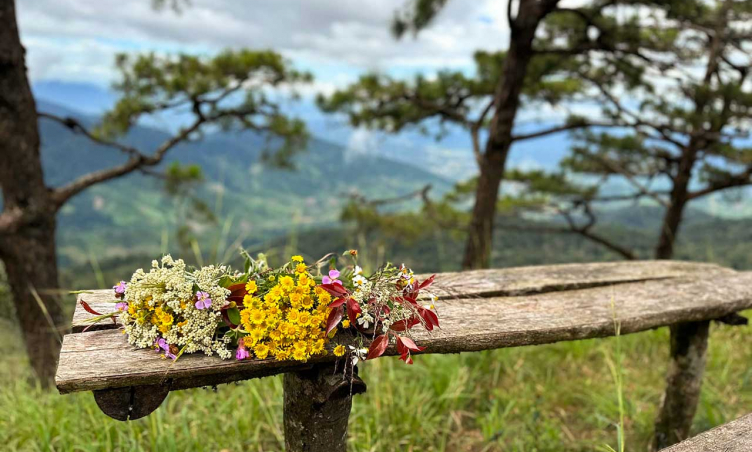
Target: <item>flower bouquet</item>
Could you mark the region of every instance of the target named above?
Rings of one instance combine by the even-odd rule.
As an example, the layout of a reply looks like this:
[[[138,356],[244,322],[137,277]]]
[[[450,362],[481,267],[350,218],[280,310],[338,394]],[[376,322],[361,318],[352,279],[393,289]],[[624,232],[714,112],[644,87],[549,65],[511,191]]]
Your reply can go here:
[[[117,301],[115,314],[96,317],[94,321],[113,316],[119,317],[129,343],[140,348],[153,348],[165,358],[178,359],[182,354],[200,352],[228,359],[234,356],[238,361],[248,358],[305,361],[331,352],[338,357],[348,357],[351,363],[384,355],[393,337],[402,360],[411,365],[411,353],[424,350],[411,337],[411,329],[419,325],[430,331],[440,325],[433,302],[438,298],[426,290],[434,282],[434,276],[420,282],[409,268],[386,264],[367,277],[357,262],[357,250],[344,253],[353,263],[340,269],[336,268],[337,260],[329,255],[312,265],[306,264],[301,256],[294,256],[280,268],[270,268],[262,254],[256,260],[243,251],[245,262],[244,271],[234,271],[227,266],[209,266],[193,269],[167,255],[159,261],[153,261],[150,271],[137,270],[128,282],[122,281],[113,288]]]

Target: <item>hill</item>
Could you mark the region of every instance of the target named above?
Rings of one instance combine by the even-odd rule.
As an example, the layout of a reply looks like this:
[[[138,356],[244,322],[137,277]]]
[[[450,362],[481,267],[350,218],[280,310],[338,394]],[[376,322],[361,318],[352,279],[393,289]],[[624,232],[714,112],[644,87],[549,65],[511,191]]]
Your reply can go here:
[[[439,193],[449,188],[449,182],[438,176],[406,163],[373,156],[348,154],[343,147],[315,137],[310,140],[305,150],[294,159],[295,171],[265,167],[259,158],[267,144],[266,136],[253,132],[207,134],[202,141],[178,146],[169,155],[165,164],[176,161],[182,164],[196,164],[201,167],[205,180],[194,194],[207,203],[221,222],[213,225],[200,222],[200,212],[191,211],[190,206],[165,195],[159,180],[142,174],[134,174],[93,188],[80,195],[64,208],[59,217],[59,247],[62,264],[88,262],[90,255],[107,256],[151,252],[163,242],[165,234],[173,241],[172,235],[179,226],[188,225],[198,233],[223,233],[228,240],[260,241],[291,229],[331,226],[338,220],[341,204],[353,193],[367,194],[371,198],[389,197],[412,191],[431,183]],[[48,183],[57,186],[86,173],[122,162],[126,157],[117,150],[94,144],[53,121],[42,119],[40,123],[43,165]],[[123,138],[123,142],[150,152],[169,136],[166,132],[152,128],[136,126]],[[77,118],[87,125],[94,125],[96,118],[41,101],[39,109]]]

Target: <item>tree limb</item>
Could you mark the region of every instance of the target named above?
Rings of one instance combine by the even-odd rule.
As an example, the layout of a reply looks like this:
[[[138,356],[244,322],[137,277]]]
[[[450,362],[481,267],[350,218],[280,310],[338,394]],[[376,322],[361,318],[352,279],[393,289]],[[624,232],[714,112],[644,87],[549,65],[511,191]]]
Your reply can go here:
[[[530,139],[538,138],[564,131],[590,127],[624,127],[620,124],[601,122],[575,122],[577,123],[567,124],[527,134],[513,135],[512,137],[512,141],[520,141]]]
[[[188,127],[183,129],[176,135],[164,142],[153,154],[148,156],[137,152],[134,156],[124,163],[107,169],[93,172],[82,176],[59,188],[53,189],[52,194],[53,201],[58,208],[61,206],[69,199],[87,188],[99,183],[120,177],[143,167],[154,166],[160,164],[168,151],[184,140],[188,139],[191,134],[199,129],[201,125],[207,121],[205,118],[198,118]]]
[[[93,134],[76,119],[71,117],[61,117],[48,113],[42,112],[38,112],[38,118],[45,118],[59,123],[77,134],[82,134],[90,140],[101,145],[114,148],[132,156],[142,155],[137,149],[114,141],[104,139]]]
[[[494,99],[491,99],[481,113],[478,119],[472,124],[471,129],[471,134],[473,147],[473,151],[475,159],[479,166],[482,165],[482,154],[480,146],[479,137],[479,132],[482,127],[486,117],[494,105],[495,104]]]
[[[711,183],[706,187],[690,193],[686,196],[688,200],[694,200],[706,196],[715,192],[724,190],[730,188],[752,185],[752,165],[743,172],[732,176],[720,182]]]

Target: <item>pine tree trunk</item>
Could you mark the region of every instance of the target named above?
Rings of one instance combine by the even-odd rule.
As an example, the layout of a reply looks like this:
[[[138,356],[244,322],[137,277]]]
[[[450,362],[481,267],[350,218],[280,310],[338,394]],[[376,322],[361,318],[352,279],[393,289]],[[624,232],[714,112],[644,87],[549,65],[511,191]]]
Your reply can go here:
[[[494,98],[494,114],[489,125],[489,137],[486,143],[485,153],[480,160],[480,173],[476,190],[475,202],[467,238],[463,260],[463,269],[487,268],[490,264],[494,221],[500,186],[504,175],[507,158],[512,142],[512,132],[516,115],[520,101],[520,95],[533,53],[532,45],[537,28],[541,21],[556,5],[556,1],[541,2],[533,1],[522,1],[519,5],[517,16],[513,21],[509,47]]]
[[[692,172],[696,159],[695,143],[690,143],[690,146],[682,152],[682,156],[675,176],[672,190],[670,195],[669,206],[666,210],[662,223],[658,244],[655,251],[655,255],[656,259],[672,259],[674,252],[674,246],[683,216],[684,209],[688,201],[688,194],[689,186],[692,176]]]
[[[21,232],[14,234],[4,243],[0,256],[4,262],[17,316],[31,365],[42,384],[47,385],[53,381],[60,347],[60,339],[65,322],[62,308],[57,295],[58,281],[54,235],[55,221],[54,214],[36,226],[26,228]]]
[[[3,196],[3,210],[0,219],[0,258],[4,262],[20,325],[32,366],[43,384],[51,382],[54,376],[59,346],[59,332],[54,330],[63,324],[62,311],[57,297],[58,277],[55,250],[55,216],[57,208],[51,200],[50,191],[44,184],[40,154],[36,106],[28,83],[23,48],[20,41],[15,15],[14,0],[0,0],[0,186]]]
[[[484,161],[480,168],[480,173],[476,190],[475,199],[463,261],[463,269],[489,268],[490,262],[493,240],[494,222],[499,191],[504,172],[505,164],[500,162],[492,162]],[[506,159],[507,153],[497,153],[492,157]]]

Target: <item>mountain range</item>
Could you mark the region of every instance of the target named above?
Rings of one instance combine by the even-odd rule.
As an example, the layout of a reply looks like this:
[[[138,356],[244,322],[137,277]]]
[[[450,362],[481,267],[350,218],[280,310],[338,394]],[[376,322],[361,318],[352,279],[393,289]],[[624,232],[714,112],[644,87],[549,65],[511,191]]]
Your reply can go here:
[[[445,192],[452,184],[446,179],[407,163],[369,155],[348,155],[342,146],[317,138],[310,139],[305,150],[294,158],[295,170],[284,170],[266,166],[260,159],[266,144],[266,137],[254,132],[207,134],[201,141],[183,144],[170,151],[163,166],[178,161],[183,165],[195,164],[200,166],[204,180],[194,191],[219,220],[214,224],[204,221],[205,215],[188,204],[168,195],[162,188],[163,182],[153,176],[136,173],[93,187],[73,199],[59,214],[59,241],[60,256],[63,263],[80,264],[95,255],[102,257],[132,253],[157,253],[161,243],[182,226],[189,226],[199,233],[208,231],[223,235],[229,243],[237,240],[254,242],[267,239],[295,228],[302,230],[334,225],[338,220],[343,203],[356,193],[371,199],[399,196],[430,184],[437,193]],[[115,149],[95,144],[56,122],[42,118],[40,122],[43,167],[48,184],[58,186],[83,174],[115,165],[125,160],[127,156]],[[170,136],[167,132],[144,126],[135,126],[121,141],[149,153]],[[93,125],[97,118],[39,99],[38,109],[60,116],[76,118],[87,126]]]
[[[209,133],[200,141],[181,145],[173,150],[164,163],[199,164],[205,180],[190,193],[201,199],[218,220],[207,223],[203,213],[181,198],[168,196],[160,179],[137,173],[94,187],[73,199],[59,215],[58,245],[61,262],[65,268],[99,267],[99,262],[123,262],[126,256],[141,258],[176,249],[176,231],[187,228],[202,238],[192,252],[205,254],[210,247],[219,261],[223,250],[234,250],[239,243],[259,250],[271,247],[296,246],[288,240],[303,233],[317,242],[306,246],[314,252],[327,247],[360,246],[356,238],[340,237],[347,232],[338,221],[342,204],[355,192],[372,199],[402,195],[431,183],[434,195],[444,193],[454,182],[472,174],[473,164],[463,155],[461,137],[455,133],[439,145],[417,132],[392,137],[380,136],[360,150],[352,138],[359,132],[308,112],[308,125],[313,135],[305,151],[295,157],[295,171],[267,167],[259,160],[267,140],[256,132]],[[40,125],[43,163],[47,182],[55,187],[88,172],[121,163],[126,157],[116,150],[94,144],[57,123],[42,118]],[[63,82],[34,86],[39,110],[62,116],[71,116],[90,126],[96,124],[98,115],[115,101],[110,92],[84,84],[74,86]],[[617,235],[633,243],[648,257],[653,235],[661,215],[655,208],[633,206],[603,213],[601,223]],[[741,198],[732,210],[727,202],[715,199],[687,213],[687,229],[705,234],[694,239],[697,244],[707,234],[729,227],[737,236],[742,230],[735,221],[721,228],[712,213],[749,210],[750,204]],[[516,166],[554,167],[567,148],[564,138],[551,138],[543,152],[517,152]],[[123,141],[149,153],[170,135],[157,124],[145,123],[134,127]],[[537,262],[514,257],[522,243],[533,244],[515,233],[514,243],[499,239],[496,266]],[[437,255],[432,244],[419,244],[405,252],[441,260],[441,253],[460,254],[462,241],[447,237],[446,249]],[[584,249],[576,239],[537,238],[536,243],[554,242],[572,248],[561,256],[577,260],[577,249]],[[593,248],[579,258],[606,259],[609,255]],[[742,265],[742,257],[734,257],[734,265]],[[712,249],[706,239],[703,253]],[[524,158],[543,158],[525,163]]]

